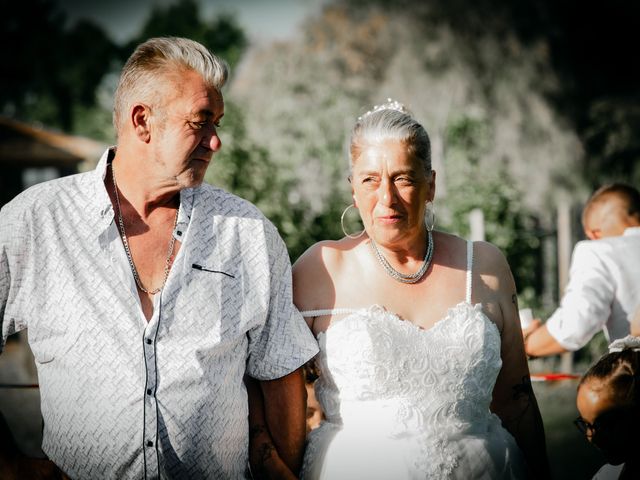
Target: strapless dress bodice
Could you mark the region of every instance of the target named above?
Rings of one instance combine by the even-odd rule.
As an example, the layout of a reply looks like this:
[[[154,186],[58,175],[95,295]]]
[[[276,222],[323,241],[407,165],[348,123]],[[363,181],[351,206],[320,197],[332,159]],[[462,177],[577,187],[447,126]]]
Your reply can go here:
[[[462,302],[450,309],[445,317],[426,331],[377,305],[355,311],[332,322],[327,330],[318,334],[320,350],[316,362],[320,375],[315,384],[316,395],[327,420],[310,434],[303,470],[303,478],[496,478],[495,469],[504,470],[504,459],[494,460],[496,448],[501,458],[507,451],[516,462],[519,452],[512,437],[502,428],[499,418],[490,411],[493,389],[502,364],[500,353],[501,341],[498,327],[483,313],[481,305]],[[485,471],[469,472],[473,468],[465,457],[482,451],[486,454],[485,462],[492,463]]]

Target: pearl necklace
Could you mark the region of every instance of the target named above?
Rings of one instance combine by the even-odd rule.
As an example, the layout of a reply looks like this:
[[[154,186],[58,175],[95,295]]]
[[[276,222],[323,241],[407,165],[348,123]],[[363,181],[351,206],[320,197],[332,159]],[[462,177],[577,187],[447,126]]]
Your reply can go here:
[[[170,269],[171,259],[174,250],[175,238],[172,232],[164,268],[164,278],[162,284],[157,288],[153,290],[149,290],[143,286],[133,260],[126,234],[123,217],[121,212],[121,208],[116,180],[114,167],[111,164],[113,182],[117,207],[118,213],[118,220],[120,228],[121,236],[124,247],[137,287],[142,291],[150,295],[154,295],[161,291],[166,283]],[[179,208],[176,213],[173,229],[176,227],[178,218]]]
[[[422,265],[418,271],[412,274],[404,274],[394,269],[388,261],[378,249],[372,238],[370,244],[374,252],[376,257],[385,270],[387,274],[396,280],[402,283],[409,284],[417,283],[425,274],[431,262],[433,256],[434,246],[431,230],[427,230],[427,247]]]

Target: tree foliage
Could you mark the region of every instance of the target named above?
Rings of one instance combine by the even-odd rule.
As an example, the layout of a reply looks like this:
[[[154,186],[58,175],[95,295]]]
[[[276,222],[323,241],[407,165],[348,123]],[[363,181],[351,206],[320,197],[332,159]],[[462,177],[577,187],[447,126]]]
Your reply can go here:
[[[112,68],[112,61],[117,58],[118,49],[100,27],[88,21],[80,21],[68,28],[65,16],[51,0],[25,0],[12,5],[13,13],[0,16],[0,42],[3,59],[0,76],[0,109],[3,113],[23,120],[39,122],[68,131],[72,131],[74,124],[74,106],[79,105],[86,107],[94,105],[96,88],[105,74]]]
[[[432,140],[434,169],[438,172],[437,200],[443,226],[465,236],[469,209],[483,208],[487,237],[506,252],[521,288],[537,288],[534,281],[538,220],[549,229],[556,195],[563,192],[580,202],[593,185],[609,179],[640,179],[640,145],[635,134],[640,124],[637,71],[629,68],[634,53],[638,6],[630,2],[576,2],[479,0],[471,3],[460,0],[432,0],[428,2],[367,0],[334,0],[317,16],[306,21],[303,34],[292,40],[254,49],[235,75],[226,93],[227,111],[221,133],[225,147],[216,157],[208,179],[256,203],[278,226],[294,259],[315,240],[341,237],[340,213],[351,202],[347,174],[346,137],[357,116],[390,96],[406,104],[429,131]],[[99,27],[85,21],[70,25],[52,0],[26,0],[15,5],[15,12],[0,18],[0,38],[5,59],[0,77],[0,109],[6,114],[110,141],[110,109],[118,70],[135,45],[153,35],[182,35],[199,41],[235,66],[247,48],[246,36],[231,16],[202,19],[196,0],[180,0],[164,7],[156,5],[137,36],[123,46],[115,45]],[[595,37],[590,24],[620,26]]]
[[[529,48],[514,39],[506,46],[492,36],[475,39],[479,44],[472,47],[453,33],[451,27],[434,21],[429,28],[415,10],[396,10],[388,4],[351,6],[344,2],[328,6],[320,17],[308,20],[303,38],[256,52],[252,64],[231,90],[251,116],[247,118],[248,134],[272,153],[274,163],[285,167],[292,180],[292,193],[309,206],[306,214],[296,219],[298,231],[316,234],[309,241],[341,237],[340,213],[351,202],[346,176],[346,143],[349,130],[359,115],[389,97],[404,102],[432,136],[433,164],[438,174],[436,204],[442,213],[440,226],[466,236],[469,210],[478,207],[484,211],[487,238],[502,248],[512,265],[520,293],[532,297],[539,293],[537,221],[535,216],[553,204],[554,188],[574,189],[581,179],[568,180],[578,161],[579,146],[573,133],[562,124],[544,94],[554,83],[553,75],[543,81],[537,76],[539,64],[544,61],[544,50],[537,45]],[[284,234],[292,251],[300,251],[298,241],[306,236]]]
[[[110,112],[112,99],[99,98],[101,92],[112,95],[115,84],[114,76],[137,44],[151,36],[160,35],[180,35],[198,40],[233,65],[239,60],[247,45],[245,34],[232,16],[222,15],[208,21],[202,20],[195,0],[182,0],[165,8],[158,6],[151,10],[150,16],[138,36],[124,46],[115,44],[102,28],[87,19],[71,23],[53,0],[25,0],[15,4],[10,14],[0,16],[0,43],[4,60],[0,72],[0,110],[3,114],[29,122],[36,122],[68,132],[90,135],[101,140],[111,141],[113,137]]]
[[[487,123],[480,120],[463,116],[452,120],[447,131],[448,190],[455,193],[447,197],[444,219],[440,226],[468,239],[470,234],[469,214],[476,209],[482,211],[484,218],[486,240],[500,248],[507,258],[515,278],[522,303],[539,310],[542,290],[540,280],[540,239],[538,235],[539,225],[534,213],[524,205],[522,194],[505,164],[488,167],[483,160],[483,156],[491,142],[492,133]]]
[[[527,50],[542,49],[544,54],[534,59],[538,82],[537,90],[544,93],[556,112],[568,122],[585,147],[583,179],[588,185],[587,190],[592,190],[608,181],[621,180],[637,184],[640,180],[640,152],[636,135],[631,134],[639,124],[640,98],[638,94],[640,70],[636,65],[638,34],[640,30],[640,3],[618,0],[604,2],[593,0],[521,0],[514,2],[502,0],[480,0],[472,2],[461,0],[431,0],[427,2],[370,0],[345,0],[340,3],[360,9],[376,6],[388,11],[407,12],[427,30],[446,25],[468,52],[466,62],[476,70],[479,79],[490,92],[495,75],[491,62],[486,62],[486,39],[493,39],[502,45],[502,52],[496,52],[495,59],[509,61],[515,53],[528,54]]]
[[[124,57],[128,57],[137,44],[149,38],[159,36],[177,36],[186,37],[201,43],[217,55],[226,60],[232,66],[237,64],[247,46],[247,39],[245,34],[231,15],[222,14],[211,20],[202,19],[198,5],[194,0],[180,0],[165,7],[159,5],[154,7],[138,35],[123,49]]]

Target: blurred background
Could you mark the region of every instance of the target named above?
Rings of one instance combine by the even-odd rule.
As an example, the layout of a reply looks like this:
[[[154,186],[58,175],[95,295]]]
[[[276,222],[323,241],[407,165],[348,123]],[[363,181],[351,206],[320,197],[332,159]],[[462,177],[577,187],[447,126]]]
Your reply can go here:
[[[104,148],[115,142],[111,119],[112,100],[120,68],[137,43],[151,36],[176,35],[197,39],[232,65],[232,77],[225,91],[226,112],[220,132],[223,144],[208,173],[207,180],[254,202],[279,227],[293,262],[311,244],[321,239],[341,237],[340,214],[350,201],[346,144],[349,131],[357,117],[390,97],[405,104],[430,133],[437,180],[437,227],[469,238],[490,240],[504,251],[515,275],[520,305],[544,320],[556,307],[564,286],[572,247],[582,236],[579,211],[590,193],[605,182],[617,180],[640,186],[640,73],[638,67],[640,3],[623,0],[596,1],[544,0],[430,0],[426,1],[326,0],[148,0],[144,1],[20,0],[0,17],[0,206],[36,182],[93,168]],[[603,460],[570,423],[575,416],[575,380],[534,383],[546,427],[555,478],[590,478]],[[581,373],[606,350],[605,338],[600,334],[577,354],[529,362],[532,372]],[[6,385],[38,383],[18,335],[0,358],[0,381]],[[37,419],[37,389],[0,388],[0,405],[18,402],[22,406],[8,421],[17,430]],[[17,435],[27,448],[38,449],[37,422]],[[33,412],[24,406],[27,397],[34,403]]]

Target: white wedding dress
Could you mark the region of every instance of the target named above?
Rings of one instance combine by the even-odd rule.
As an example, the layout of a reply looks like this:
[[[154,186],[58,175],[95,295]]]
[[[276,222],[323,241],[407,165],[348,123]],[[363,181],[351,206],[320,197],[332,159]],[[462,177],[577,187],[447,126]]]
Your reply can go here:
[[[466,300],[451,308],[445,317],[428,330],[424,330],[377,305],[358,310],[340,309],[302,312],[306,316],[346,314],[317,336],[321,351],[315,359],[321,375],[315,384],[316,396],[324,411],[326,420],[308,436],[301,479],[385,479],[516,479],[526,477],[523,457],[512,436],[502,427],[500,419],[489,410],[494,385],[502,364],[500,353],[501,340],[497,327],[482,311],[480,304],[471,305],[472,242],[468,243]]]

